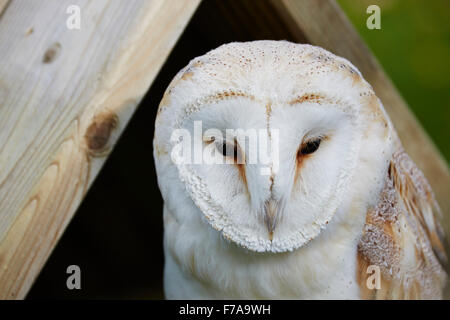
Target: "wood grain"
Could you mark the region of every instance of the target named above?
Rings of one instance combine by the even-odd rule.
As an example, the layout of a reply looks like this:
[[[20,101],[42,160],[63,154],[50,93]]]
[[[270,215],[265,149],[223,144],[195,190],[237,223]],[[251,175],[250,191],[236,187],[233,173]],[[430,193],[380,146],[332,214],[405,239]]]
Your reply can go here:
[[[334,0],[271,0],[273,5],[290,27],[291,32],[300,34],[306,38],[309,43],[320,46],[338,55],[346,58],[354,64],[362,73],[364,77],[373,87],[377,95],[381,100],[393,123],[407,152],[423,172],[431,184],[443,213],[442,222],[446,234],[450,236],[450,176],[447,164],[437,149],[381,67],[376,59],[338,5]],[[448,287],[446,296],[450,298],[450,292]],[[447,249],[447,254],[450,258],[450,253]],[[450,248],[448,242],[446,247]]]
[[[71,218],[142,97],[146,92],[201,0],[146,0],[112,1],[61,0],[29,1],[12,0],[0,19],[0,55],[2,59],[0,66],[0,299],[19,299],[24,297]],[[81,30],[69,30],[66,26],[67,15],[66,10],[69,5],[78,5],[81,10]],[[0,9],[4,1],[0,0]]]

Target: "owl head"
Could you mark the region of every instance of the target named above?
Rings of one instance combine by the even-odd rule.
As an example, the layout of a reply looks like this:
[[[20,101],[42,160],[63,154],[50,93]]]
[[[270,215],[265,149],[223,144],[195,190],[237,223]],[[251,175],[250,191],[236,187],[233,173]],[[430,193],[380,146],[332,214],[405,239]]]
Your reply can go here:
[[[283,252],[300,248],[315,238],[333,222],[333,218],[339,210],[345,210],[346,199],[358,196],[353,190],[355,176],[364,174],[367,184],[375,188],[382,183],[372,171],[388,162],[393,132],[388,117],[371,87],[351,63],[318,47],[281,41],[256,41],[252,42],[226,44],[192,61],[177,74],[168,88],[159,107],[155,129],[154,152],[160,187],[166,202],[177,201],[168,196],[172,183],[181,184],[205,221],[226,239],[251,251],[264,252]]]

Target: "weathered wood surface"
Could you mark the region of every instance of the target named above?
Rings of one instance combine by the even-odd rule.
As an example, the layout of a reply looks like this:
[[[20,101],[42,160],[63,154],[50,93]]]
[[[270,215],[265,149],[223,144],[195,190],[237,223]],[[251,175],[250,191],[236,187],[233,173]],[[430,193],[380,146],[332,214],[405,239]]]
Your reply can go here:
[[[53,0],[39,1],[11,0],[7,6],[7,1],[0,0],[0,9],[6,8],[0,16],[0,109],[0,299],[15,299],[24,297],[71,218],[121,132],[125,127],[135,108],[147,90],[201,0],[141,0],[119,1]],[[66,10],[69,5],[78,5],[81,10],[81,30],[69,30],[66,26],[67,15]]]

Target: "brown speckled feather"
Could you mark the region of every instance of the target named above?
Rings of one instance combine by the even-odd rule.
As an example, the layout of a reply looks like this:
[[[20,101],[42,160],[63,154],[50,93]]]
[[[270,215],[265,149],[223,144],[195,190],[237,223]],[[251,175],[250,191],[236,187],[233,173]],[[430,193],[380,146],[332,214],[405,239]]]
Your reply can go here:
[[[442,265],[447,260],[442,242],[443,234],[435,215],[439,210],[431,189],[424,176],[405,152],[401,149],[394,153],[390,163],[384,187],[376,206],[369,209],[361,240],[358,247],[358,273],[357,277],[360,284],[362,298],[369,299],[437,299],[442,298],[442,289],[446,280],[446,275]],[[371,265],[379,266],[381,273],[381,289],[368,289],[367,280],[372,273],[367,273],[367,268]]]

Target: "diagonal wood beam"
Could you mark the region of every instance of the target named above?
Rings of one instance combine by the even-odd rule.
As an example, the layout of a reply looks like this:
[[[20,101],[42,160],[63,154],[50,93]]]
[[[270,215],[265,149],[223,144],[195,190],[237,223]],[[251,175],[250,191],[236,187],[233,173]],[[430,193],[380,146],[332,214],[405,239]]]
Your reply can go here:
[[[136,107],[148,89],[201,0],[146,0],[112,1],[61,0],[27,1],[11,0],[0,19],[0,55],[2,59],[0,66],[0,299],[23,299],[74,213]],[[65,25],[69,15],[66,11],[70,5],[80,6],[81,30],[71,30]],[[0,6],[7,2],[0,0]]]

